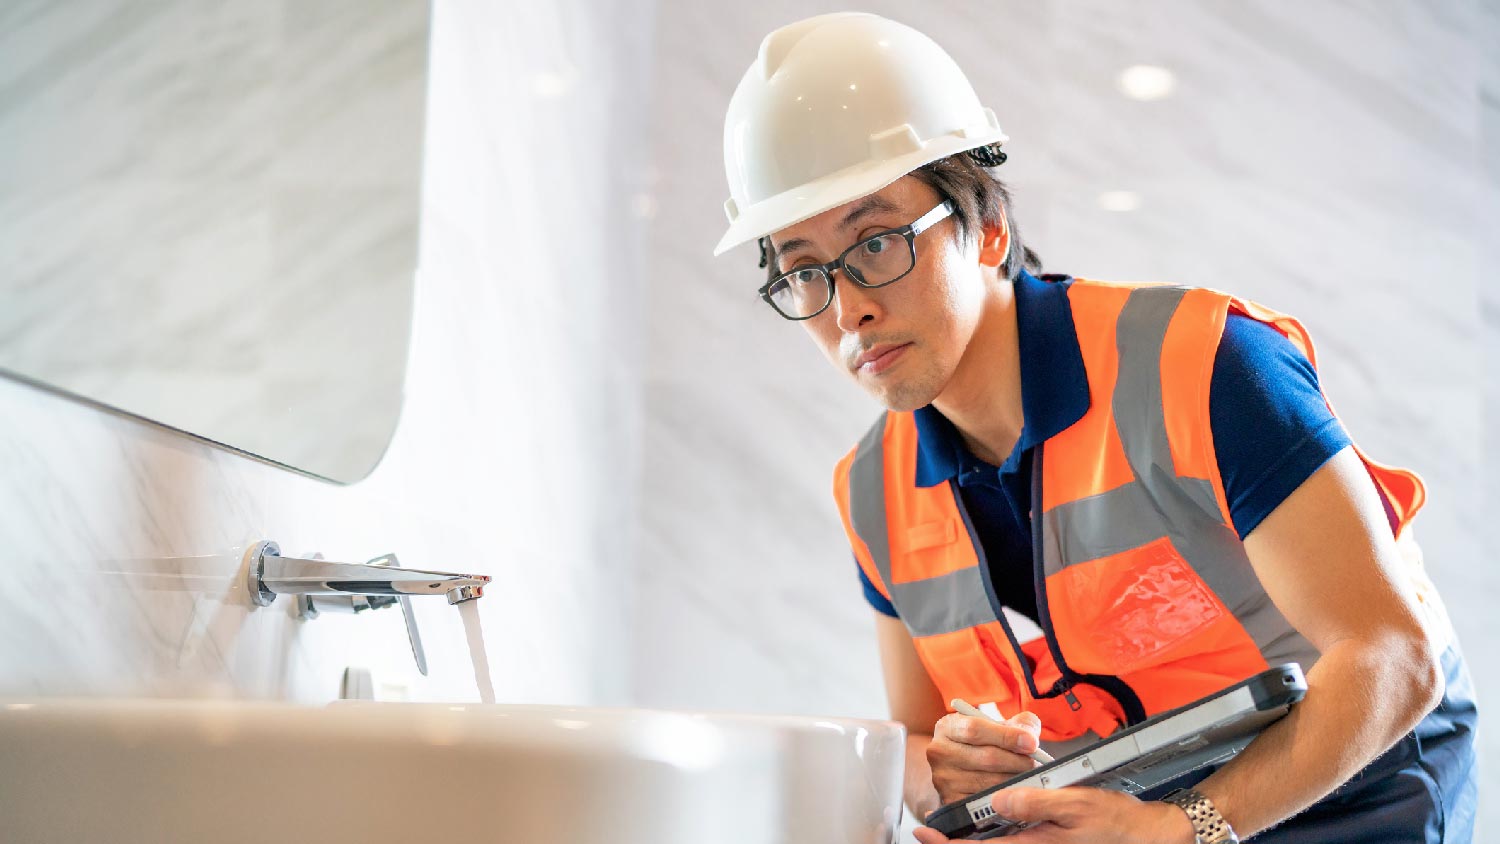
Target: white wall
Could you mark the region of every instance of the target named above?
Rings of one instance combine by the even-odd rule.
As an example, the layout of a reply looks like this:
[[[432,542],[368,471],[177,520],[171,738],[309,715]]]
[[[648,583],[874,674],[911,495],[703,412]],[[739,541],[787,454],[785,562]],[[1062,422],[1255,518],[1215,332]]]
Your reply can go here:
[[[1016,220],[1050,270],[1097,278],[1162,280],[1230,289],[1303,318],[1319,343],[1325,386],[1358,442],[1380,459],[1416,468],[1427,479],[1432,498],[1416,529],[1462,636],[1482,695],[1500,700],[1495,644],[1500,642],[1500,581],[1485,528],[1500,497],[1494,433],[1500,413],[1494,368],[1500,346],[1500,302],[1484,269],[1500,262],[1493,235],[1500,220],[1500,59],[1500,22],[1494,2],[1204,2],[1200,0],[904,3],[875,0],[861,5],[927,31],[959,61],[1012,139],[1003,172],[1017,193]],[[886,713],[870,619],[830,495],[830,469],[874,417],[872,404],[825,363],[799,328],[776,318],[753,293],[762,280],[751,245],[715,261],[709,253],[723,229],[722,114],[762,35],[780,25],[846,4],[781,0],[735,5],[666,0],[661,4],[654,137],[660,212],[650,233],[652,316],[646,360],[646,456],[635,694],[643,703],[874,715]],[[1136,62],[1166,65],[1179,76],[1177,96],[1153,104],[1126,100],[1114,88],[1115,73]],[[1135,213],[1102,211],[1097,196],[1109,190],[1133,190],[1143,202]],[[1486,732],[1486,757],[1500,750],[1500,740]],[[1486,808],[1485,827],[1500,828],[1500,819]]]
[[[416,676],[398,612],[297,622],[284,598],[271,608],[250,609],[240,578],[240,553],[255,539],[273,539],[288,553],[320,551],[333,560],[361,560],[393,551],[408,565],[491,574],[495,583],[480,604],[500,698],[508,701],[623,702],[626,692],[631,590],[628,540],[639,462],[638,334],[626,315],[634,308],[641,219],[629,205],[646,151],[645,123],[633,99],[647,87],[650,6],[590,3],[500,4],[442,0],[435,10],[420,271],[405,407],[391,450],[370,479],[348,488],[314,481],[12,382],[0,384],[0,695],[225,695],[323,701],[334,698],[345,665],[366,665],[419,698],[475,700],[473,677],[458,613],[441,601],[416,601],[432,671],[428,680]]]

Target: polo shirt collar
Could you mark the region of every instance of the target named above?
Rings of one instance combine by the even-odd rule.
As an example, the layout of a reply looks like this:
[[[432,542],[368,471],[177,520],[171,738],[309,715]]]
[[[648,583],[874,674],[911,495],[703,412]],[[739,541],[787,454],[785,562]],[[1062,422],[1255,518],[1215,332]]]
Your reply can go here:
[[[1090,405],[1088,384],[1067,292],[1072,280],[1069,276],[1046,275],[1039,279],[1023,270],[1014,284],[1022,392],[1023,428],[1016,446],[999,471],[1010,474],[1018,470],[1023,453],[1072,425],[1086,413]],[[913,412],[918,432],[918,449],[915,480],[918,487],[931,487],[950,480],[963,469],[981,462],[969,451],[954,425],[930,404]]]

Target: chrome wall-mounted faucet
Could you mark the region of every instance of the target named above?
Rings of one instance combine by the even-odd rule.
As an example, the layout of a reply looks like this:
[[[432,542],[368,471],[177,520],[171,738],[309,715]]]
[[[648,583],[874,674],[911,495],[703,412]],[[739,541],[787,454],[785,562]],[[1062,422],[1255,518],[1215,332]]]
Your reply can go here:
[[[276,542],[259,541],[246,550],[247,580],[252,602],[259,606],[269,606],[279,594],[297,595],[299,616],[310,620],[322,612],[356,613],[400,604],[417,666],[422,675],[427,675],[425,653],[408,599],[414,595],[445,595],[451,605],[482,598],[484,588],[492,579],[487,576],[401,568],[395,555],[387,554],[362,564],[329,562],[324,560],[283,557]]]

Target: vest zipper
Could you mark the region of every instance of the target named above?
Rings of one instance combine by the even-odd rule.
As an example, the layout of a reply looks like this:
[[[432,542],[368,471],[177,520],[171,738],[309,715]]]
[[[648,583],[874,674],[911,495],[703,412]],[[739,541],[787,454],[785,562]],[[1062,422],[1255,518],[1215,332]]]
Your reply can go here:
[[[1023,678],[1029,692],[1034,699],[1044,699],[1056,696],[1056,686],[1045,695],[1038,690],[1030,663],[1011,627],[1005,617],[1002,604],[995,592],[984,548],[975,531],[955,478],[951,478],[949,482],[950,490],[977,557],[982,581],[994,614],[1008,641],[1022,670]],[[995,647],[988,637],[976,631],[983,649],[988,652]],[[1070,706],[1077,700],[1073,697]],[[1000,662],[1005,662],[1000,656]]]
[[[1033,516],[1033,574],[1037,592],[1039,622],[1049,650],[1062,676],[1047,692],[1039,690],[1030,663],[1003,612],[1003,605],[994,589],[985,551],[976,533],[960,492],[956,478],[949,479],[950,490],[977,557],[982,580],[994,614],[1010,645],[1022,670],[1024,682],[1033,699],[1044,700],[1062,696],[1072,711],[1079,711],[1083,705],[1072,689],[1078,683],[1095,686],[1115,698],[1125,714],[1130,726],[1146,720],[1143,704],[1128,685],[1116,677],[1100,675],[1082,675],[1072,671],[1063,658],[1047,608],[1041,538],[1041,520]],[[1042,445],[1037,444],[1033,472],[1033,513],[1036,509],[1035,502],[1041,501],[1040,482],[1040,452]],[[993,645],[984,635],[978,633],[982,648],[988,652]]]
[[[1127,727],[1146,721],[1145,709],[1136,693],[1119,677],[1108,675],[1082,674],[1073,671],[1065,662],[1051,619],[1047,597],[1044,546],[1045,533],[1042,515],[1043,489],[1043,451],[1045,443],[1037,443],[1033,450],[1031,497],[1031,528],[1033,547],[1033,574],[1039,623],[1049,650],[1063,677],[1046,696],[1051,697],[1061,692],[1074,712],[1083,706],[1071,689],[1081,683],[1099,688],[1118,702],[1127,719]]]

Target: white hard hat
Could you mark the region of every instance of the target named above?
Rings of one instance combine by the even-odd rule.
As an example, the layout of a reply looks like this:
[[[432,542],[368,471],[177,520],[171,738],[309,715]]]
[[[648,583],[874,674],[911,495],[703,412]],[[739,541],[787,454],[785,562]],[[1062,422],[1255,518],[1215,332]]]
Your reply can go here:
[[[952,58],[927,36],[903,24],[867,13],[839,13],[812,17],[775,30],[762,41],[757,58],[744,75],[729,104],[724,129],[725,166],[731,197],[724,206],[731,225],[714,250],[715,255],[876,191],[925,164],[959,152],[1007,141],[992,110],[982,106],[970,83]]]

